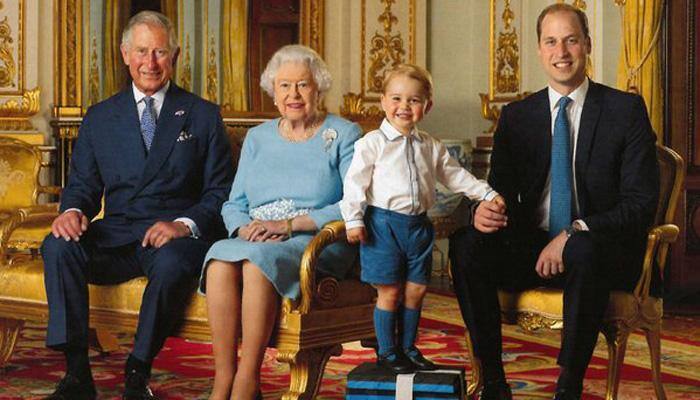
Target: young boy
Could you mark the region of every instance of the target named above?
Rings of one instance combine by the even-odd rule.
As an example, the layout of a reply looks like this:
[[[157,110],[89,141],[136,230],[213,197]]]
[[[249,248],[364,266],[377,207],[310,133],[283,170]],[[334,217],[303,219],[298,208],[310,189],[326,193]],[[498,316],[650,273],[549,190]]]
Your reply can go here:
[[[434,230],[425,212],[435,203],[435,186],[437,180],[453,191],[463,193],[473,200],[493,201],[505,209],[504,199],[485,182],[478,180],[452,159],[444,145],[424,132],[417,130],[416,125],[431,108],[432,82],[430,74],[423,68],[405,63],[386,73],[380,102],[386,117],[378,130],[372,131],[356,142],[354,155],[344,181],[344,197],[340,205],[346,225],[348,242],[360,243],[361,279],[374,285],[378,291],[378,299],[374,314],[374,324],[379,347],[377,363],[397,373],[435,369],[435,365],[424,357],[415,346],[418,324],[431,269]],[[400,338],[395,338],[396,320],[403,322],[399,328]]]

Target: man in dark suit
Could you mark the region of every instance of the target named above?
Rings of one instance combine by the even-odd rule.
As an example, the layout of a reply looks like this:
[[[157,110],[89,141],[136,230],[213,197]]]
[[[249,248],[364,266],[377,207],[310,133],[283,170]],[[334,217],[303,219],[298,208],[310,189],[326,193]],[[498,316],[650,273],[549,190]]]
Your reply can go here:
[[[145,10],[132,18],[123,32],[121,51],[133,82],[122,92],[90,108],[84,117],[73,153],[68,183],[62,194],[60,216],[56,218],[42,248],[49,313],[47,346],[64,351],[68,371],[49,399],[94,399],[96,395],[88,359],[88,283],[114,284],[145,275],[149,281],[143,295],[134,345],[126,363],[124,399],[156,399],[148,387],[151,364],[173,327],[200,273],[204,256],[210,244],[222,230],[220,208],[230,189],[233,171],[228,141],[218,107],[176,86],[170,79],[179,50],[171,22],[161,14]],[[101,209],[101,199],[104,199],[104,218],[91,222]]]
[[[586,77],[586,60],[591,48],[586,15],[568,4],[556,4],[544,9],[538,20],[538,52],[549,83],[548,88],[503,108],[494,140],[489,183],[506,198],[507,209],[490,202],[481,202],[475,208],[473,226],[458,232],[451,237],[450,246],[455,291],[478,358],[482,364],[485,382],[481,399],[511,399],[512,395],[506,381],[501,358],[501,331],[497,287],[520,289],[545,285],[562,287],[564,291],[564,330],[558,362],[561,368],[554,399],[578,399],[581,395],[583,378],[594,348],[611,288],[632,289],[640,273],[648,228],[652,223],[657,203],[659,182],[655,140],[642,98],[592,82]]]

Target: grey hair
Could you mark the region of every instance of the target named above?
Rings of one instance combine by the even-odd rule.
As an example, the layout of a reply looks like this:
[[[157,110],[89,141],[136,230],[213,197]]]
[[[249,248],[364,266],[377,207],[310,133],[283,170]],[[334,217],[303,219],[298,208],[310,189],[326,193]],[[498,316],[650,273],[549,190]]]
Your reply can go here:
[[[154,26],[162,28],[168,33],[168,45],[170,51],[174,51],[179,48],[177,36],[176,32],[172,23],[166,16],[158,12],[146,10],[147,11],[142,11],[130,18],[122,34],[122,46],[130,49],[132,32],[133,28],[137,25],[143,25]]]
[[[327,66],[323,59],[319,56],[317,52],[307,46],[299,45],[286,45],[276,51],[270,60],[261,76],[260,85],[265,92],[272,97],[274,97],[274,79],[281,65],[288,63],[303,63],[307,65],[311,71],[315,83],[321,96],[327,92],[330,88],[332,83],[332,78]]]

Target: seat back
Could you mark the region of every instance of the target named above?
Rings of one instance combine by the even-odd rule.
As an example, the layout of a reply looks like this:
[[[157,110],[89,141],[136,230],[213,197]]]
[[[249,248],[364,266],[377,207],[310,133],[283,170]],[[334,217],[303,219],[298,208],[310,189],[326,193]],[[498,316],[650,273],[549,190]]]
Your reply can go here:
[[[41,152],[30,144],[20,140],[12,138],[0,137],[0,209],[11,209],[36,205],[39,192],[39,171],[41,167]]]
[[[670,148],[661,145],[657,145],[657,157],[659,165],[660,175],[660,185],[659,200],[654,222],[654,226],[658,226],[668,224],[673,224],[675,214],[685,173],[684,164],[683,160],[679,154]],[[669,243],[662,243],[657,253],[657,263],[663,270],[668,252]]]

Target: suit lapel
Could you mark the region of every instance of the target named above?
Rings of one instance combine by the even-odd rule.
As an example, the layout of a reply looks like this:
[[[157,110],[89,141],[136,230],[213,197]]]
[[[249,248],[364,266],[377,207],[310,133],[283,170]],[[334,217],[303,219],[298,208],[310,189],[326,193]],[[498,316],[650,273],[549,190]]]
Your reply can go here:
[[[546,181],[549,169],[551,158],[551,147],[552,143],[551,130],[551,112],[549,104],[548,90],[545,88],[532,96],[533,105],[533,114],[538,117],[533,119],[533,124],[532,129],[533,137],[531,142],[534,146],[533,151],[535,152],[537,177],[538,186],[543,186]]]
[[[601,95],[600,86],[591,80],[582,112],[577,141],[576,150],[576,159],[575,163],[576,171],[576,180],[579,203],[581,214],[585,211],[585,201],[583,180],[590,158],[591,147],[594,140],[601,111]]]
[[[188,118],[189,109],[191,105],[191,100],[172,81],[169,89],[166,94],[163,106],[158,116],[157,125],[153,142],[147,158],[142,177],[135,193],[137,193],[153,179],[159,171],[171,152],[178,136]]]
[[[125,151],[123,152],[129,158],[129,162],[135,162],[139,165],[144,165],[146,158],[146,154],[141,133],[137,107],[134,98],[132,86],[128,84],[128,88],[119,93],[115,100],[114,118],[116,119],[116,124],[117,128],[115,133],[118,137],[118,143],[124,144]]]

